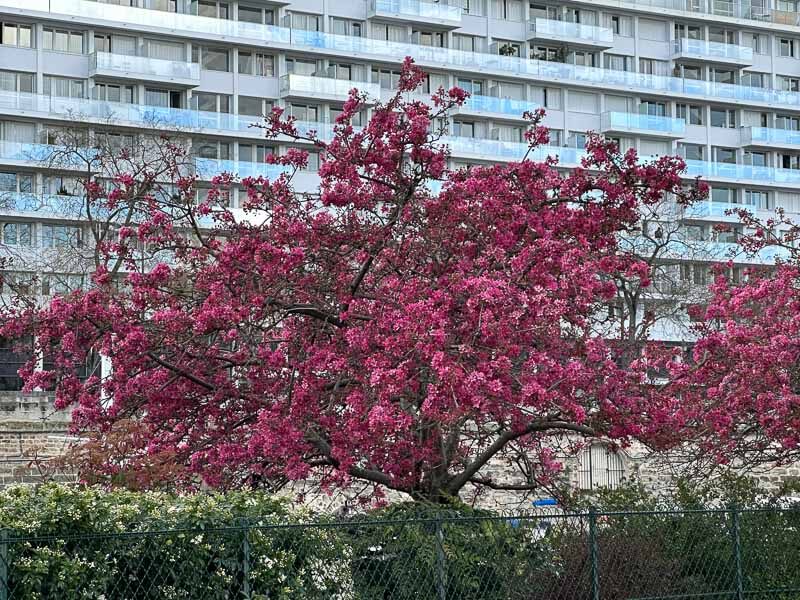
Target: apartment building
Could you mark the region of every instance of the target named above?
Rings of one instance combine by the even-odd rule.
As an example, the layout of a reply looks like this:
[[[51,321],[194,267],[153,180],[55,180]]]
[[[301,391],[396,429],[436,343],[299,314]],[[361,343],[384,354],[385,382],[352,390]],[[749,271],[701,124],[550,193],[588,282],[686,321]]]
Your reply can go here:
[[[454,167],[520,158],[525,153],[523,112],[541,106],[547,110],[546,124],[551,128],[550,146],[540,149],[537,156],[558,155],[565,169],[579,163],[588,130],[600,132],[644,156],[680,154],[688,160],[687,180],[701,175],[713,188],[708,202],[677,214],[683,239],[700,242],[705,254],[688,262],[676,247],[668,269],[678,281],[700,286],[708,280],[708,263],[734,252],[741,229],[734,225],[726,232],[715,231],[715,224],[737,220],[725,211],[741,206],[766,215],[778,207],[800,214],[800,0],[158,0],[0,0],[0,242],[5,251],[57,250],[80,241],[83,226],[52,209],[62,198],[81,193],[74,174],[43,162],[59,129],[82,120],[93,136],[112,136],[123,146],[154,130],[171,129],[191,138],[194,165],[207,178],[223,170],[243,175],[274,175],[279,167],[263,163],[267,154],[285,152],[287,141],[268,141],[251,124],[276,105],[325,135],[352,86],[385,98],[397,83],[401,60],[410,55],[429,73],[423,91],[458,85],[471,93],[468,103],[453,115],[448,138]],[[33,291],[50,296],[83,285],[83,275],[45,267]],[[0,389],[18,390],[15,355],[0,348]],[[299,176],[299,187],[313,189],[318,158],[312,155],[308,171]],[[775,257],[766,252],[754,257],[737,256],[734,274],[746,263],[769,263]],[[606,456],[604,477],[619,477],[623,466]],[[679,341],[681,333],[667,327],[659,335]],[[29,276],[17,262],[13,278]]]

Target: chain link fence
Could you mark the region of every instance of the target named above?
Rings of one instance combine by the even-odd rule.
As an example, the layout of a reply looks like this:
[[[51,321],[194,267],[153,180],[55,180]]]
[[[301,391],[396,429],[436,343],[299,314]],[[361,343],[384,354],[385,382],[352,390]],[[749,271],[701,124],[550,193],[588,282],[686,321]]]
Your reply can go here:
[[[375,521],[360,518],[344,522],[320,522],[298,525],[277,525],[251,520],[233,526],[58,537],[24,537],[7,530],[0,533],[0,599],[93,599],[98,600],[175,599],[434,600],[561,600],[792,599],[800,598],[800,510],[723,510],[666,512],[627,512],[465,517]]]

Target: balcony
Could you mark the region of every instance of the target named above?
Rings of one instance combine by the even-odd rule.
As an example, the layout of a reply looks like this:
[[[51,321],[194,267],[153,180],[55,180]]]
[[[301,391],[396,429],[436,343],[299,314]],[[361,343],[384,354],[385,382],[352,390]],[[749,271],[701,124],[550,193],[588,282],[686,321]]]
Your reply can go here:
[[[539,107],[533,102],[508,98],[502,98],[491,96],[475,95],[471,95],[467,100],[464,105],[455,109],[454,114],[473,116],[481,116],[513,121],[524,121],[523,114],[527,111],[532,111]]]
[[[741,129],[741,144],[745,147],[752,147],[773,148],[793,150],[800,150],[800,131],[759,127],[745,127]]]
[[[566,44],[571,47],[599,50],[607,49],[613,47],[614,37],[611,29],[577,23],[540,18],[535,18],[529,25],[528,40],[533,42]]]
[[[280,98],[295,98],[310,99],[326,101],[343,102],[348,99],[350,91],[354,88],[367,94],[368,99],[373,102],[380,99],[381,91],[379,84],[374,83],[336,79],[324,76],[289,74],[281,77],[280,84]]]
[[[249,177],[257,178],[262,177],[269,179],[275,179],[288,170],[285,166],[265,163],[227,160],[204,158],[197,157],[194,160],[196,174],[202,180],[208,181],[223,172],[232,174],[242,179]]]
[[[601,132],[608,134],[630,134],[655,138],[678,139],[684,137],[686,132],[686,122],[682,119],[668,117],[634,113],[606,112],[601,116]]]
[[[418,24],[449,29],[460,28],[463,10],[460,6],[452,6],[444,2],[428,2],[417,0],[370,0],[368,12],[368,17],[384,20]]]
[[[187,87],[194,87],[200,84],[200,68],[199,64],[181,61],[175,61],[136,56],[132,56],[103,52],[93,52],[89,58],[89,73],[90,77],[98,76],[102,77],[138,81],[157,82]]]
[[[753,50],[747,47],[704,40],[682,38],[674,41],[673,59],[677,61],[686,60],[738,66],[748,66],[753,64]]]
[[[775,185],[789,187],[794,187],[800,183],[800,170],[788,169],[749,165],[691,160],[686,160],[687,167],[685,175],[690,178],[699,176],[704,179],[738,183],[753,183],[763,185]]]
[[[72,196],[67,196],[14,192],[0,192],[0,209],[4,214],[27,213],[35,213],[40,216],[46,215],[64,218],[80,216],[84,203],[82,199]]]

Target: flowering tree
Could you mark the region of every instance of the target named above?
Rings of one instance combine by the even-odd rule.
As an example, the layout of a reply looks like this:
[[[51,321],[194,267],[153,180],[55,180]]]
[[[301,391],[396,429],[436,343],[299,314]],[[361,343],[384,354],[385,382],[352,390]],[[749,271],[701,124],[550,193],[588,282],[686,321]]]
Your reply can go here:
[[[133,271],[120,285],[100,266],[91,289],[58,298],[43,308],[21,307],[6,320],[5,335],[36,334],[36,356],[22,373],[29,387],[55,388],[58,406],[72,406],[75,429],[91,433],[92,445],[122,454],[92,467],[107,474],[157,472],[152,462],[167,463],[170,482],[224,486],[316,478],[326,486],[345,486],[358,479],[376,490],[393,489],[424,500],[445,501],[469,486],[529,490],[556,467],[549,443],[566,435],[643,439],[669,418],[638,391],[636,376],[617,364],[617,350],[603,341],[601,309],[615,294],[614,275],[647,278],[647,268],[618,248],[618,235],[635,227],[641,205],[654,204],[670,193],[680,202],[691,202],[698,192],[681,186],[682,160],[668,157],[644,163],[595,137],[581,167],[564,174],[552,158],[537,163],[528,157],[548,137],[539,112],[528,115],[530,154],[513,163],[448,172],[443,121],[467,96],[461,89],[439,90],[429,104],[404,98],[422,82],[423,74],[407,58],[396,97],[375,107],[367,127],[356,129],[349,121],[367,100],[354,89],[327,143],[275,110],[265,124],[267,135],[292,139],[298,148],[272,160],[286,172],[273,180],[218,177],[207,200],[194,207],[194,177],[180,176],[175,185],[192,218],[175,219],[155,201],[136,226],[121,227],[117,244],[107,244],[108,256],[118,256],[131,241],[170,255],[145,273]],[[297,194],[293,181],[308,159],[304,144],[321,153],[319,193]],[[101,353],[112,366],[101,375],[80,379],[73,368],[93,350]],[[511,482],[486,475],[486,464],[499,459],[517,468],[521,476]],[[94,194],[93,202],[114,204],[135,182],[116,176],[113,191]],[[219,200],[231,185],[240,185],[241,211],[228,210]],[[53,369],[37,371],[37,358],[50,352]],[[436,181],[443,181],[441,192],[430,191]]]
[[[720,265],[708,298],[691,309],[698,339],[687,356],[679,356],[653,348],[644,362],[665,372],[664,384],[648,391],[658,397],[655,402],[675,397],[674,415],[679,426],[665,442],[683,447],[693,468],[706,472],[721,464],[746,469],[772,463],[785,463],[800,460],[800,281],[800,254],[795,243],[800,237],[800,227],[779,208],[774,217],[763,220],[744,209],[736,212],[743,226],[752,233],[739,240],[744,250],[752,254],[764,251],[779,258],[772,266],[749,268],[742,283],[725,276],[724,265]]]

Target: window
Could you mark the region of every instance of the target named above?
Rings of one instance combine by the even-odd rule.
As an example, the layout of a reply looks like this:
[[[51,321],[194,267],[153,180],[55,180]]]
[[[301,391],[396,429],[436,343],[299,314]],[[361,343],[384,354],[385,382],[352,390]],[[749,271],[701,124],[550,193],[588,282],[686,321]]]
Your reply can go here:
[[[735,148],[713,147],[712,149],[713,153],[714,161],[722,163],[731,164],[736,164],[736,152]]]
[[[562,101],[562,93],[561,89],[555,88],[544,88],[532,87],[532,101],[539,106],[552,109],[561,110],[563,106]]]
[[[412,42],[423,46],[432,47],[446,47],[445,41],[446,39],[444,33],[436,31],[432,31],[412,30]]]
[[[45,75],[43,80],[44,94],[46,95],[58,97],[81,98],[85,98],[85,81],[53,76]]]
[[[660,116],[658,117],[666,116],[666,104],[662,102],[642,101],[638,107],[638,113],[653,116]]]
[[[46,50],[74,53],[80,54],[84,52],[84,36],[82,32],[51,28],[44,28],[42,46]]]
[[[42,226],[42,246],[46,248],[69,247],[81,246],[80,228],[74,226],[46,224]]]
[[[531,48],[531,59],[554,62],[564,62],[564,56],[562,48],[542,46],[536,46]]]
[[[515,21],[523,21],[523,5],[521,0],[492,0],[492,12],[491,16],[496,19],[499,19]]]
[[[290,115],[295,117],[298,121],[315,122],[319,120],[319,107],[312,105],[308,105],[292,103],[287,106],[287,111]]]
[[[580,453],[578,472],[578,487],[583,490],[595,490],[603,488],[616,489],[622,483],[624,476],[624,464],[620,454],[613,451],[605,444],[592,444]]]
[[[0,193],[8,192],[33,193],[33,174],[10,172],[4,172],[0,171]]]
[[[275,23],[275,14],[274,9],[255,6],[255,7],[239,5],[238,10],[238,20],[240,21],[259,24],[274,25]]]
[[[736,111],[732,109],[722,109],[711,107],[711,114],[710,123],[712,127],[732,128],[736,128]]]
[[[4,22],[0,24],[0,44],[25,48],[33,48],[33,29],[31,25],[26,25]]]
[[[426,93],[435,93],[440,87],[446,89],[449,84],[449,78],[447,75],[438,73],[427,73],[422,84],[422,90]],[[367,79],[365,75],[363,79]]]
[[[485,0],[454,0],[454,5],[462,5],[463,13],[473,15],[480,16],[484,16],[484,11],[483,4]]]
[[[361,21],[355,21],[347,19],[332,17],[331,20],[331,27],[332,33],[339,35],[343,35],[355,37],[363,37],[364,25]]]
[[[688,125],[703,125],[703,107],[695,105],[677,104],[676,109],[676,116],[686,121]]]
[[[475,80],[471,79],[459,78],[457,81],[457,87],[458,87],[468,92],[472,95],[483,95],[484,89],[484,82],[481,80]]]
[[[291,28],[304,30],[317,31],[321,31],[321,16],[313,14],[290,12],[288,15]]]
[[[767,35],[754,33],[744,32],[742,36],[743,45],[751,48],[755,54],[766,55],[764,54],[769,54],[769,39]]]
[[[721,29],[723,28],[709,27],[709,40],[712,42],[731,45],[735,44],[736,34],[733,30]]]
[[[95,146],[101,148],[108,148],[112,150],[119,150],[123,148],[132,148],[136,139],[134,135],[111,132],[95,132]]]
[[[238,97],[238,114],[243,115],[261,117],[267,114],[272,110],[273,106],[272,102],[259,97],[241,96]]]
[[[605,54],[604,57],[604,64],[606,69],[621,71],[633,71],[633,57],[623,55]]]
[[[704,160],[704,146],[695,144],[678,143],[678,151],[681,156],[688,160]]]
[[[631,16],[605,14],[605,27],[611,29],[615,35],[622,37],[632,37],[633,33],[633,22]]]
[[[681,264],[681,280],[690,283],[697,285],[707,285],[710,275],[708,265],[694,263],[696,264]]]
[[[190,13],[199,16],[223,19],[230,19],[230,13],[229,4],[226,2],[220,2],[213,0],[191,0],[190,9]]]
[[[238,55],[238,72],[242,74],[266,77],[273,77],[275,74],[275,57],[271,55],[258,52],[254,52],[239,50]]]
[[[740,83],[744,86],[760,88],[769,88],[769,75],[766,73],[760,73],[748,71],[742,71]]]
[[[573,64],[581,66],[585,66],[594,67],[595,63],[596,56],[594,53],[585,51],[576,51],[570,53],[567,61],[569,64]]]
[[[598,96],[592,93],[572,91],[572,89],[568,95],[569,109],[570,111],[594,114],[598,114]]]
[[[186,61],[186,47],[183,43],[173,42],[168,42],[157,40],[145,39],[142,47],[143,55],[152,58],[181,62]]]
[[[383,89],[396,89],[400,78],[400,72],[384,69],[372,68],[372,82],[378,82]]]
[[[800,58],[800,40],[781,38],[779,41],[779,56],[783,57]]]
[[[770,210],[774,209],[774,205],[771,201],[772,199],[768,191],[749,190],[745,190],[744,195],[745,204],[757,208],[765,210]]]
[[[34,93],[34,88],[35,74],[31,73],[20,73],[9,71],[0,71],[0,91]]]
[[[453,34],[452,41],[454,49],[463,51],[474,52],[485,52],[485,38],[477,36],[461,34]]]
[[[274,154],[274,148],[260,144],[247,144],[239,143],[239,160],[247,162],[257,162],[261,163],[265,162],[266,156]]]
[[[137,51],[137,41],[135,37],[106,34],[95,34],[94,39],[94,50],[100,52],[107,52],[126,55],[136,55]]]
[[[453,121],[453,135],[457,137],[473,138],[480,137],[485,137],[485,124],[472,122],[460,121]]]
[[[687,39],[699,40],[704,39],[704,34],[702,29],[698,26],[676,23],[674,30],[676,40]]]
[[[685,79],[694,80],[703,80],[703,68],[698,66],[688,65],[676,65],[674,75]]]
[[[193,147],[193,151],[198,157],[208,159],[227,160],[231,160],[231,153],[230,144],[227,142],[220,142],[212,140],[198,140]]]
[[[735,71],[731,70],[716,69],[711,69],[711,80],[717,83],[730,84],[735,84],[736,82]]]
[[[777,115],[776,120],[776,128],[794,131],[800,131],[800,117],[789,116],[785,115]]]
[[[744,151],[744,164],[754,166],[758,166],[762,167],[767,166],[767,154],[763,152],[758,152]]]
[[[639,35],[641,39],[665,42],[668,41],[668,29],[666,21],[658,21],[649,19],[639,18]]]
[[[43,295],[58,295],[67,294],[74,291],[82,289],[83,285],[83,276],[80,274],[48,273],[43,276],[42,281],[42,291]]]
[[[657,60],[655,59],[640,58],[639,63],[639,72],[641,73],[662,76],[668,75],[669,71],[669,65],[668,61]]]
[[[231,96],[227,95],[204,92],[195,92],[191,98],[192,109],[201,111],[225,113],[231,113]]]
[[[2,224],[2,240],[4,245],[21,246],[31,246],[33,237],[32,232],[32,223],[18,223],[12,222]]]
[[[320,154],[317,152],[308,152],[308,162],[307,166],[305,170],[313,172],[317,172],[319,170],[320,162]]]
[[[96,83],[92,90],[92,95],[94,99],[112,102],[131,103],[135,103],[135,88],[131,85],[126,85],[106,83]]]
[[[316,61],[312,60],[307,60],[292,58],[286,58],[286,64],[287,72],[289,73],[301,75],[313,75],[317,71],[318,65]]]
[[[777,75],[777,80],[778,88],[783,91],[787,91],[796,92],[800,91],[800,78],[787,76],[783,75]]]
[[[192,46],[192,62],[200,63],[202,68],[206,70],[222,71],[226,72],[230,71],[230,52],[226,48],[205,47]]]
[[[182,93],[178,91],[157,89],[153,88],[145,88],[145,104],[149,106],[176,108],[182,108]]]
[[[370,30],[374,39],[393,42],[406,42],[408,36],[406,28],[402,26],[379,23],[373,23]]]
[[[800,170],[800,155],[781,154],[780,157],[781,168],[787,169]]]
[[[0,391],[22,390],[23,382],[18,372],[32,356],[32,340],[23,341],[21,340],[15,341],[5,338],[0,338]],[[5,271],[2,274],[2,293],[29,293],[33,280],[33,274]]]

